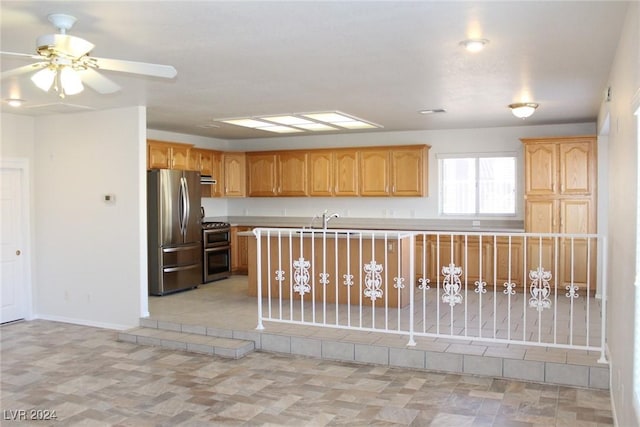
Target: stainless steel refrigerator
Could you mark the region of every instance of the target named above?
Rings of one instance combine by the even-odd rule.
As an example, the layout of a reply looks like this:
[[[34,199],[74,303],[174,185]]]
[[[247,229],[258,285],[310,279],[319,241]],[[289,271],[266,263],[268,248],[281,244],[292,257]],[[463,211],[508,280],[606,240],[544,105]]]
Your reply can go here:
[[[160,169],[147,171],[148,219],[148,286],[150,295],[160,295],[196,287],[202,283],[202,232],[200,206],[201,201],[200,172]]]

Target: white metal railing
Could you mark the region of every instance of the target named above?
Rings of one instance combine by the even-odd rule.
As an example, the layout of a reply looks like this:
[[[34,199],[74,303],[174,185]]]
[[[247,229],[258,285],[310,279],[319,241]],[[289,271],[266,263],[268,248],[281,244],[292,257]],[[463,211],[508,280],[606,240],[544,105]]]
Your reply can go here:
[[[603,237],[593,234],[553,234],[321,229],[257,228],[253,231],[256,238],[257,263],[254,276],[258,300],[258,329],[264,329],[264,321],[269,321],[401,334],[408,335],[408,345],[415,345],[415,338],[423,336],[600,351],[600,362],[605,363],[606,297],[606,265],[596,255],[606,244]]]

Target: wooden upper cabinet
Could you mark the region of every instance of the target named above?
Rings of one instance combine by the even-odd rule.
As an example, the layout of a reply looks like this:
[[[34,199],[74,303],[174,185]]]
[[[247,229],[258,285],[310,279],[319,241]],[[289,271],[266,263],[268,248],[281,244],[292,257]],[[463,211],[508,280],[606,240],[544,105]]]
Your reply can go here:
[[[528,195],[552,195],[556,193],[557,187],[556,181],[557,179],[557,144],[550,143],[525,144],[525,193]]]
[[[171,147],[171,162],[170,169],[186,170],[190,170],[189,166],[190,154],[190,146],[179,146],[175,145]]]
[[[312,150],[308,155],[309,187],[309,196],[359,196],[358,183],[358,151],[351,149],[340,149],[338,150]]]
[[[277,155],[274,153],[247,153],[248,187],[248,196],[252,197],[273,196],[277,196]]]
[[[390,153],[388,149],[382,149],[378,150],[364,150],[360,152],[360,196],[390,196],[390,191],[389,187],[390,179],[390,162],[389,157]]]
[[[560,184],[559,193],[565,195],[579,195],[592,194],[595,183],[595,156],[593,152],[595,149],[595,144],[588,142],[577,142],[573,143],[559,144],[560,178]]]
[[[299,151],[291,151],[289,152],[283,152],[278,154],[278,195],[283,196],[308,196],[307,183],[307,153]]]
[[[307,153],[300,151],[282,151],[284,152],[252,153],[247,153],[248,173],[248,193],[249,197],[274,196],[307,196]]]
[[[212,151],[211,154],[211,175],[214,180],[216,180],[216,184],[209,185],[211,192],[211,197],[224,197],[224,171],[223,160],[224,152]]]
[[[359,190],[359,154],[357,150],[352,149],[340,150],[334,152],[334,165],[333,170],[334,174],[333,185],[333,196],[356,196],[360,195]]]
[[[525,145],[525,196],[560,196],[589,195],[595,193],[596,173],[596,141],[594,136],[578,137],[542,138],[536,139],[530,138],[522,139]]]
[[[147,140],[147,169],[169,169],[190,170],[190,153],[192,145],[161,141],[151,140]]]
[[[334,196],[334,154],[330,151],[312,151],[308,154],[309,192],[309,196]]]
[[[383,149],[367,149],[360,152],[360,196],[394,196],[405,197],[409,196],[420,197],[427,194],[427,183],[428,153],[429,146],[424,145],[420,146],[409,146],[387,147]]]
[[[426,175],[428,158],[428,151],[426,146],[421,148],[402,148],[391,150],[391,187],[390,191],[392,196],[415,196],[417,197],[426,195],[427,183]]]
[[[171,144],[163,142],[151,141],[147,141],[147,169],[169,169],[171,165]]]
[[[245,153],[241,152],[225,152],[223,158],[224,190],[223,195],[226,197],[246,197],[246,164]]]

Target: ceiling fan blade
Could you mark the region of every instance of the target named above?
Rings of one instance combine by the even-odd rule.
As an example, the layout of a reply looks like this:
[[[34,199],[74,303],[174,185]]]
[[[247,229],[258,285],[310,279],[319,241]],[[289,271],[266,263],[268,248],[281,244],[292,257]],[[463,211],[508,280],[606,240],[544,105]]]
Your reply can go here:
[[[99,69],[138,74],[166,78],[173,78],[178,74],[174,66],[138,62],[103,58],[98,58],[92,57],[96,62]]]
[[[15,56],[24,58],[35,59],[42,59],[42,57],[38,55],[33,54],[29,54],[12,52],[0,51],[0,55]]]
[[[24,74],[41,69],[45,67],[50,63],[46,62],[39,62],[36,63],[20,67],[3,72],[0,75],[0,79],[3,79]]]
[[[83,70],[79,70],[78,73],[82,79],[83,83],[90,87],[100,94],[106,94],[113,93],[119,91],[121,87],[109,79],[103,76],[92,68],[88,68]]]
[[[95,45],[81,38],[66,34],[49,34],[38,37],[36,43],[39,50],[42,47],[50,47],[55,52],[75,58],[78,58],[89,53],[95,46]]]

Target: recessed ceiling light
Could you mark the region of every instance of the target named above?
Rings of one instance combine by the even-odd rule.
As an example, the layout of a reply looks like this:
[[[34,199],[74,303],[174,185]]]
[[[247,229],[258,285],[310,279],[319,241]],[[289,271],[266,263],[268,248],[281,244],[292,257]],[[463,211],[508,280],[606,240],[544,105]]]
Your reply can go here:
[[[9,106],[17,108],[18,107],[23,106],[21,105],[25,102],[24,101],[23,99],[13,98],[9,98],[11,99],[7,99],[6,101]]]
[[[417,111],[421,114],[426,115],[440,113],[444,113],[447,111],[444,109],[425,109],[423,110],[422,110]]]
[[[464,47],[467,51],[472,52],[478,52],[484,49],[485,45],[489,43],[489,40],[485,39],[466,39],[468,40],[461,41],[459,44]]]

